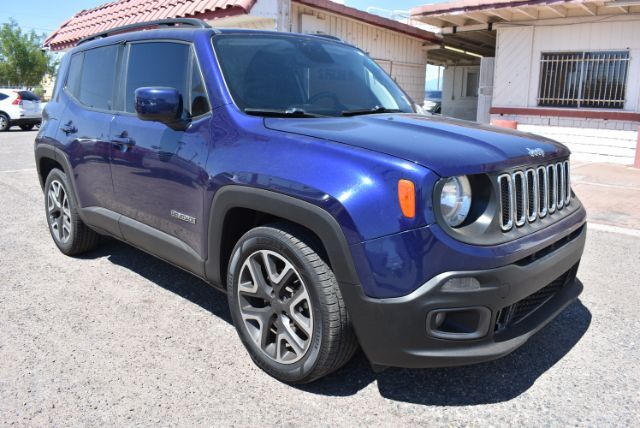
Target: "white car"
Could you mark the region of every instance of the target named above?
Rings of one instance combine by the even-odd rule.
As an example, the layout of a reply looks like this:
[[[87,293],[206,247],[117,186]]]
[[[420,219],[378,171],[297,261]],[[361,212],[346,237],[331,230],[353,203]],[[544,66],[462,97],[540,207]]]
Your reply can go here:
[[[17,89],[0,89],[0,132],[7,131],[13,126],[18,126],[23,130],[27,131],[32,129],[41,123],[42,117],[42,111],[39,98],[36,95],[29,91]]]

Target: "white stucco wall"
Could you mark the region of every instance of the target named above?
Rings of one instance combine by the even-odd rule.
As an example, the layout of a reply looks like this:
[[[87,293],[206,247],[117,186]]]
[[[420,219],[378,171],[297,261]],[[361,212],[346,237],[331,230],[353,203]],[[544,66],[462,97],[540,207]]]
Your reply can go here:
[[[633,15],[610,17],[605,20],[600,17],[591,19],[599,22],[587,22],[583,19],[548,20],[514,26],[500,26],[497,30],[496,62],[493,107],[537,107],[537,99],[540,75],[540,60],[542,52],[573,51],[621,50],[630,49],[630,61],[626,92],[626,103],[623,111],[632,112],[640,112],[640,50],[640,18]]]

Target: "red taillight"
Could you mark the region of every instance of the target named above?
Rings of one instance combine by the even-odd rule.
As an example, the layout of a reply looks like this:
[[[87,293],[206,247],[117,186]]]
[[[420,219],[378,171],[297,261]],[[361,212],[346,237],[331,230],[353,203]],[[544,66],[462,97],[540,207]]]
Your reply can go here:
[[[12,102],[12,105],[19,105],[21,104],[22,100],[21,96],[19,92],[14,92],[17,94],[17,98]]]

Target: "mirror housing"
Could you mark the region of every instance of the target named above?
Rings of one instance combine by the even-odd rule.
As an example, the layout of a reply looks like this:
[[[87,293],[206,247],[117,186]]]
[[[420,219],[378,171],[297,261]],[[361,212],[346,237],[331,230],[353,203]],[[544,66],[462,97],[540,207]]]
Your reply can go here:
[[[172,129],[182,131],[188,127],[189,121],[183,118],[183,97],[177,89],[169,87],[142,87],[135,90],[135,108],[138,118],[145,121],[154,121],[163,123]]]

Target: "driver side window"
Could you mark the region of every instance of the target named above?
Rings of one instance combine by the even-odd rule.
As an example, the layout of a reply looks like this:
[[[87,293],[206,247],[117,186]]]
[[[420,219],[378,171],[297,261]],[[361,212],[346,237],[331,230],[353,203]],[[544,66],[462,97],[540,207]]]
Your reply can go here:
[[[211,110],[202,76],[199,66],[189,44],[173,42],[143,42],[130,45],[125,88],[125,111],[135,114],[135,90],[141,87],[169,87],[177,89],[183,97],[184,109],[191,117],[201,116]]]

